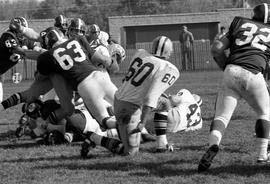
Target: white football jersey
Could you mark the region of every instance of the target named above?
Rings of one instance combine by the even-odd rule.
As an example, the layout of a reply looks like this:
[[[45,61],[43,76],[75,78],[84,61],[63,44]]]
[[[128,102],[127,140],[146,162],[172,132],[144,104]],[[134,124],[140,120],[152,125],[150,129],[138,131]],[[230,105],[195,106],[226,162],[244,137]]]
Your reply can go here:
[[[100,32],[100,33],[98,37],[98,38],[100,42],[101,43],[106,46],[108,46],[109,34],[107,32],[101,31]]]
[[[203,121],[201,115],[201,109],[198,103],[192,94],[188,90],[184,89],[182,89],[176,94],[179,98],[179,104],[175,107],[169,110],[168,115],[168,127],[167,127],[169,132],[187,131],[191,131],[201,129]]]
[[[128,72],[123,80],[123,82],[114,96],[119,100],[126,101],[140,106],[144,104],[145,105],[155,108],[156,107],[159,96],[167,89],[178,79],[180,74],[178,70],[174,65],[167,61],[156,57],[152,55],[143,49],[139,49],[134,55],[129,68]]]

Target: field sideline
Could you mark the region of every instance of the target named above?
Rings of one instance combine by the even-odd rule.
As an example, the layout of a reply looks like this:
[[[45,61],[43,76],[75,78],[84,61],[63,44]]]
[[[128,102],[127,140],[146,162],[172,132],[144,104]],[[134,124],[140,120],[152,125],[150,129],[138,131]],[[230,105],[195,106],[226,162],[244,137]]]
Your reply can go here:
[[[214,114],[214,104],[217,91],[220,87],[222,77],[222,73],[218,71],[199,71],[201,72],[181,73],[180,78],[167,93],[174,93],[182,88],[186,88],[201,96],[203,101],[202,110],[204,123],[202,129],[196,132],[169,134],[169,141],[175,144],[178,149],[171,153],[161,153],[157,154],[153,153],[155,147],[152,143],[142,144],[140,155],[134,158],[113,155],[105,149],[98,147],[90,151],[90,158],[85,160],[80,158],[80,144],[76,143],[71,145],[51,146],[36,146],[28,137],[18,139],[12,134],[17,126],[17,121],[21,114],[21,105],[18,106],[1,113],[0,122],[0,184],[19,184],[48,184],[52,183],[63,184],[79,184],[83,183],[98,184],[106,184],[110,183],[115,184],[149,183],[180,184],[184,183],[191,184],[197,183],[214,184],[239,184],[244,183],[249,184],[270,184],[270,163],[267,165],[257,165],[255,157],[254,130],[256,115],[245,102],[240,101],[226,132],[223,138],[220,151],[214,160],[213,164],[208,173],[197,174],[197,168],[199,160],[207,148],[207,142],[209,131],[209,127]],[[15,92],[26,89],[31,83],[31,81],[26,81],[19,84],[4,83],[4,97],[7,97]],[[112,79],[118,87],[123,76],[116,76]],[[147,127],[152,130],[151,122]]]

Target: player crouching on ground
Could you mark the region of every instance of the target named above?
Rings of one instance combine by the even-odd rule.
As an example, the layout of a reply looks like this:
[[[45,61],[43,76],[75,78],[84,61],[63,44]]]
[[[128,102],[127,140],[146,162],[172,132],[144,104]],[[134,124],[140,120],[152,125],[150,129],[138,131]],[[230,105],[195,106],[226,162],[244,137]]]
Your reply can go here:
[[[177,94],[168,96],[163,93],[159,99],[157,108],[155,109],[154,122],[155,130],[157,139],[157,143],[156,152],[174,151],[172,145],[168,144],[166,133],[173,132],[171,133],[182,132],[195,131],[201,129],[203,121],[201,115],[201,107],[202,101],[201,97],[195,94],[191,94],[189,90],[185,89],[181,89]]]
[[[97,145],[99,145],[109,150],[113,153],[119,154],[123,153],[123,146],[120,140],[115,138],[119,137],[118,136],[116,129],[111,129],[104,132],[101,129],[98,123],[89,113],[84,106],[78,106],[73,114],[62,121],[58,124],[54,124],[46,122],[45,120],[51,112],[59,108],[60,108],[60,104],[53,100],[48,100],[44,102],[37,100],[35,102],[24,105],[23,110],[25,113],[19,120],[20,127],[17,129],[16,134],[19,137],[24,134],[36,139],[37,143],[41,144],[50,145],[54,145],[68,143],[75,141],[83,141],[88,136],[92,136],[91,146],[94,147]],[[86,157],[89,150],[83,150],[82,156]]]

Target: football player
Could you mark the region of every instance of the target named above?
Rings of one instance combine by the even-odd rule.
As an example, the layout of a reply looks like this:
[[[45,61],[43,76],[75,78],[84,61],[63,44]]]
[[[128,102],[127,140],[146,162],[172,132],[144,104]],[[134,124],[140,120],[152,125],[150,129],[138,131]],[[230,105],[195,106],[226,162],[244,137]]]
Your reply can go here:
[[[141,131],[149,117],[151,112],[157,105],[159,96],[167,89],[174,84],[174,83],[179,77],[179,71],[175,66],[166,60],[169,58],[173,50],[173,46],[171,40],[165,36],[159,36],[153,40],[152,47],[152,54],[148,53],[146,50],[140,49],[136,52],[132,59],[128,72],[123,80],[122,84],[117,91],[115,95],[114,106],[114,110],[116,118],[120,137],[124,145],[125,149],[124,153],[127,155],[134,155],[139,152],[140,140]]]
[[[20,127],[17,129],[16,133],[18,137],[25,135],[29,135],[33,138],[40,144],[53,145],[60,144],[69,143],[73,141],[82,141],[86,135],[90,136],[93,141],[92,143],[92,147],[98,145],[106,148],[112,152],[120,155],[123,151],[123,146],[121,142],[118,138],[116,129],[108,130],[104,132],[101,130],[99,125],[95,119],[91,116],[87,109],[83,106],[77,106],[75,112],[70,116],[65,119],[65,127],[58,125],[52,124],[45,121],[50,113],[55,110],[62,107],[54,100],[50,100],[43,102],[39,100],[36,101],[28,104],[24,104],[23,109],[24,115],[20,118],[19,123]],[[87,157],[88,152],[83,152],[80,154],[84,157]]]
[[[104,101],[108,101],[112,105],[114,94],[109,90],[115,87],[106,73],[102,72],[91,63],[89,57],[90,56],[100,62],[104,61],[104,65],[111,62],[111,58],[100,55],[90,47],[85,37],[78,36],[67,40],[61,32],[57,29],[56,29],[49,32],[46,36],[47,43],[46,44],[50,50],[40,55],[38,59],[37,69],[42,74],[50,77],[50,79],[57,94],[62,108],[56,110],[49,118],[53,121],[57,121],[62,119],[67,116],[72,114],[74,110],[74,106],[72,102],[72,95],[73,91],[77,91],[82,98],[87,108],[103,127],[107,128],[111,126],[115,127],[115,118],[110,116],[107,111]]]
[[[59,16],[55,17],[54,27],[60,28],[58,29],[63,32],[64,36],[66,34],[68,29],[69,25],[67,17],[66,17],[63,15],[57,15]]]
[[[173,146],[168,144],[166,133],[171,132],[173,133],[185,131],[186,132],[191,131],[195,131],[201,129],[203,121],[201,115],[201,107],[202,101],[201,97],[195,94],[191,94],[189,90],[185,89],[181,89],[175,95],[171,95],[167,96],[168,95],[163,94],[159,97],[158,104],[156,109],[154,109],[155,114],[154,115],[154,123],[157,140],[156,152],[173,151]]]
[[[39,33],[37,32],[33,29],[27,26],[27,27],[23,25],[16,23],[18,22],[13,22],[12,26],[15,30],[31,40],[32,40],[42,43],[40,44],[44,43],[44,39],[43,39],[47,32],[48,32],[47,28]],[[66,17],[62,15],[60,15],[55,18],[54,27],[56,27],[60,29],[63,33],[64,34],[68,33],[67,32],[68,25],[68,21]],[[44,46],[44,45],[45,44],[41,45]]]
[[[89,26],[87,33],[87,39],[90,45],[94,47],[96,47],[101,44],[107,47],[109,43],[108,42],[109,38],[109,34],[105,32],[100,30],[99,26],[97,24],[93,24]]]
[[[119,71],[119,65],[125,58],[125,51],[123,47],[119,44],[115,43],[111,43],[111,44],[108,43],[109,37],[108,33],[105,32],[100,30],[99,26],[95,24],[93,24],[89,26],[88,31],[86,36],[91,47],[95,50],[101,54],[106,56],[115,57],[115,60],[112,61],[117,61],[117,63],[114,63],[114,67],[115,66],[113,70],[111,68],[109,73],[115,73]],[[106,69],[107,68],[101,64],[103,63],[94,63],[95,66]]]
[[[42,95],[47,94],[53,88],[51,82],[47,76],[42,75],[38,72],[37,71],[35,78],[35,79],[31,86],[27,90],[20,92],[16,93],[12,95],[1,103],[0,107],[0,111],[2,111],[18,104],[26,102],[31,102],[37,99]],[[78,36],[78,34],[83,32],[83,30],[78,30],[83,27],[83,21],[80,19],[72,19],[68,31],[69,36]],[[50,27],[40,33],[37,38],[41,40],[42,46],[44,48],[46,48],[41,51],[42,52],[46,51],[47,47],[46,43],[45,42],[45,38],[48,32],[56,28],[54,27]],[[105,63],[104,66],[106,66],[108,70],[112,69],[112,71],[115,67],[119,67],[114,64],[118,62],[112,62],[110,59],[109,62]],[[91,61],[94,62],[102,63],[104,61],[96,60],[94,59],[99,58],[94,55],[99,55],[99,53],[95,53],[91,58]],[[47,95],[45,98],[47,99],[54,98],[55,94],[52,90],[52,95]],[[116,90],[116,89],[115,85],[112,89]],[[35,57],[39,56],[39,52]],[[104,55],[105,60],[107,59],[106,55],[105,57]]]
[[[213,160],[219,151],[219,147],[222,137],[240,98],[244,98],[257,114],[257,119],[255,123],[256,141],[257,163],[263,163],[268,162],[269,156],[267,152],[269,133],[270,121],[269,123],[270,107],[269,95],[263,75],[270,55],[270,28],[269,5],[264,3],[254,7],[252,19],[241,17],[235,17],[230,26],[227,34],[219,40],[214,42],[211,49],[212,54],[219,67],[224,71],[223,78],[223,87],[221,91],[219,91],[215,108],[215,116],[210,128],[209,143],[209,148],[200,160],[198,167],[199,172],[205,171],[210,167]],[[226,49],[230,49],[230,54],[227,58],[224,52]]]
[[[21,49],[22,46],[27,46],[23,37],[13,26],[13,23],[16,22],[16,24],[22,25],[26,27],[28,27],[28,23],[25,18],[21,17],[16,17],[11,20],[9,25],[9,29],[2,34],[0,38],[0,58],[1,56],[0,73],[1,77],[0,78],[0,100],[2,103],[3,97],[3,80],[4,82],[3,74],[14,66],[19,62],[23,60],[23,56],[19,54],[16,53],[17,50]]]
[[[84,21],[80,18],[73,18],[70,23],[70,25],[69,25],[67,34],[69,38],[72,38],[76,36],[85,36],[86,32],[86,25]]]
[[[52,85],[48,77],[42,75],[38,72],[36,72],[35,75],[35,79],[34,81],[29,88],[21,92],[18,92],[12,95],[3,101],[1,103],[0,107],[0,111],[2,111],[18,104],[26,102],[32,102],[40,97],[40,95],[44,95],[52,89]],[[40,36],[37,32],[37,41],[41,41],[41,46],[43,47],[39,50],[31,51],[24,49],[20,49],[20,50],[19,53],[17,49],[16,53],[17,52],[28,58],[34,59],[38,59],[37,58],[40,54],[41,53],[46,51],[46,48],[44,44],[45,42],[45,38],[44,40],[46,33],[54,28],[50,27],[40,33]]]
[[[23,114],[19,120],[19,126],[16,131],[17,136],[20,137],[23,135],[29,135],[33,138],[37,138],[39,142],[43,138],[42,144],[49,141],[45,139],[50,137],[47,136],[48,133],[54,134],[56,131],[61,133],[63,137],[58,140],[54,140],[54,142],[63,143],[69,142],[80,141],[84,140],[84,134],[88,132],[93,132],[101,136],[104,136],[112,138],[119,139],[118,134],[116,129],[109,129],[105,131],[102,131],[97,121],[93,118],[79,98],[74,97],[75,110],[73,114],[67,117],[66,120],[65,129],[59,126],[54,129],[50,129],[48,130],[41,126],[33,125],[36,124],[40,125],[40,123],[33,122],[40,116],[45,120],[49,113],[55,110],[61,106],[57,101],[52,99],[44,101],[37,100],[34,102],[28,104],[24,104],[22,110],[24,114]],[[155,141],[155,138],[148,133],[145,128],[142,138],[143,142]],[[98,141],[102,139],[93,139],[93,141],[97,146],[102,144]],[[109,114],[113,113],[108,109]],[[111,107],[109,103],[107,107]],[[65,132],[61,131],[65,130]]]
[[[41,53],[47,50],[44,44],[45,40],[44,39],[47,32],[51,30],[54,27],[50,27],[44,30],[39,33],[37,32],[33,29],[28,27],[29,26],[26,27],[21,24],[16,23],[18,22],[13,22],[12,25],[13,28],[17,30],[16,31],[28,38],[28,39],[36,41],[35,49],[33,49],[35,52],[27,50],[28,49],[18,50],[17,52],[18,54],[22,54],[26,57],[30,59],[36,60],[40,53]],[[65,35],[67,33],[68,23],[68,21],[66,17],[62,15],[60,15],[55,18],[54,28],[55,27],[59,28]]]

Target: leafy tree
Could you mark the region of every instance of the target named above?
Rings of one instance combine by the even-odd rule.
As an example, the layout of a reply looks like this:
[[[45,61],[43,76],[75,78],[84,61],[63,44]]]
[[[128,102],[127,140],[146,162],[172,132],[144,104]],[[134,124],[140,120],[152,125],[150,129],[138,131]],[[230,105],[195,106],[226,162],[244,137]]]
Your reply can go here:
[[[231,8],[239,8],[243,7],[243,3],[247,2],[252,7],[260,3],[270,3],[270,0],[191,0],[126,0],[45,0],[40,3],[32,0],[19,0],[13,3],[2,3],[0,7],[0,20],[8,20],[15,16],[25,16],[26,18],[37,19],[42,19],[53,18],[60,14],[63,14],[70,18],[79,17],[83,19],[88,24],[97,23],[103,30],[108,31],[108,24],[107,19],[111,16],[143,15],[150,14],[165,14],[182,13],[201,12],[216,11],[216,9]]]

